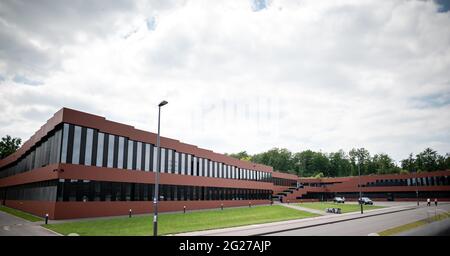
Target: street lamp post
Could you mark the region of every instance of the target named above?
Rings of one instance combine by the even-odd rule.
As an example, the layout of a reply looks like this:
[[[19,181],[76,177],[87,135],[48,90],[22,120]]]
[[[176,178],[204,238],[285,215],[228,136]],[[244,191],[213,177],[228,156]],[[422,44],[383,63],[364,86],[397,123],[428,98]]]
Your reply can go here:
[[[358,160],[358,169],[359,177],[358,181],[359,193],[359,199],[358,201],[360,205],[361,210],[361,214],[363,214],[363,207],[362,196],[361,185],[361,181],[360,164],[360,160]]]
[[[417,178],[415,178],[416,192],[417,206],[419,206],[419,190],[418,185]]]
[[[160,143],[160,119],[161,107],[167,104],[168,102],[164,100],[158,105],[158,124],[157,145],[157,167],[155,179],[156,179],[155,184],[155,193],[153,202],[154,206],[153,230],[154,237],[155,236],[157,236],[157,224],[158,212],[159,192],[159,175],[161,167],[160,154],[161,154]]]

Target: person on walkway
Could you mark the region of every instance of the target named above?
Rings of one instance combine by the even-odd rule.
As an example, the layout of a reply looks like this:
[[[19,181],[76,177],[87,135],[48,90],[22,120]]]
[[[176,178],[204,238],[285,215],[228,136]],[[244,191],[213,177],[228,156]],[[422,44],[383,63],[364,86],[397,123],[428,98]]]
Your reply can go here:
[[[431,205],[430,198],[427,198],[427,206],[430,206]]]
[[[435,204],[436,208],[438,204],[437,198],[434,199]]]

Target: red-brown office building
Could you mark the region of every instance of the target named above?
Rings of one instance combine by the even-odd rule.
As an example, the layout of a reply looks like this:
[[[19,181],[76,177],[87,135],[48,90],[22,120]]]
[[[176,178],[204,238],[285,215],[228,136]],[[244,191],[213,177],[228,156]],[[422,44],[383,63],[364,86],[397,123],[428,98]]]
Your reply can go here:
[[[332,200],[334,196],[344,197],[348,200],[353,201],[357,201],[361,191],[362,197],[368,197],[375,201],[424,201],[429,198],[434,201],[435,198],[439,201],[450,201],[450,170],[445,171],[425,172],[405,174],[373,175],[367,175],[359,177],[317,178],[299,178],[298,181],[300,185],[296,190],[291,189],[281,193],[283,200],[293,202],[322,201]]]
[[[7,206],[42,216],[48,212],[50,219],[59,219],[123,215],[127,215],[130,208],[136,214],[152,212],[157,157],[156,134],[136,129],[131,126],[110,121],[102,117],[70,109],[63,108],[51,118],[15,153],[0,161],[0,200]],[[281,192],[287,188],[296,186],[297,176],[273,171],[272,167],[240,160],[168,138],[161,137],[161,152],[160,195],[159,211],[181,211],[185,205],[187,210],[224,207],[269,204],[273,193]]]
[[[130,209],[136,214],[152,212],[157,159],[156,134],[136,129],[131,126],[110,121],[102,117],[70,109],[63,108],[51,118],[15,153],[0,161],[0,199],[2,204],[41,216],[47,213],[51,219],[59,219],[123,215],[127,215]],[[272,167],[240,160],[168,138],[161,137],[161,152],[160,195],[159,212],[182,211],[185,205],[187,210],[254,205],[269,204],[273,198],[280,199],[285,203],[294,202],[329,200],[336,196],[343,196],[350,200],[357,200],[360,192],[374,200],[395,200],[404,201],[432,199],[450,200],[450,171],[396,175],[380,175],[353,177],[310,179],[274,171]]]

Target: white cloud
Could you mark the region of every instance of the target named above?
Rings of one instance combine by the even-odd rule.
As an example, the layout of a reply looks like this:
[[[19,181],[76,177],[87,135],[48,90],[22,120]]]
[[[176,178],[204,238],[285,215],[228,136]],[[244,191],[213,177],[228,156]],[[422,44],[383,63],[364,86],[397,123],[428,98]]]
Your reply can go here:
[[[255,153],[277,146],[296,151],[307,149],[326,151],[349,150],[353,147],[365,147],[373,153],[386,152],[398,160],[430,146],[442,153],[450,152],[450,74],[450,12],[437,12],[437,5],[431,1],[280,1],[259,1],[265,6],[255,11],[255,1],[188,1],[118,2],[114,5],[79,1],[74,4],[41,3],[38,9],[28,3],[19,8],[17,2],[2,2],[0,8],[0,51],[0,109],[4,114],[0,124],[0,133],[27,138],[58,109],[65,106],[93,113],[146,130],[156,131],[157,103],[163,99],[170,101],[163,109],[162,134],[189,143],[220,152],[233,152],[244,150]],[[31,81],[42,81],[43,85],[29,86],[12,81],[17,74]]]

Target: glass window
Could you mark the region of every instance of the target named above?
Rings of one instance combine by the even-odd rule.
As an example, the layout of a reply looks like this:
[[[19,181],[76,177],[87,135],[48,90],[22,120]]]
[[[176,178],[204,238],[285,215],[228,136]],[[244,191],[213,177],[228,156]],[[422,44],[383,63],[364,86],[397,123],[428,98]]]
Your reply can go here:
[[[61,130],[58,130],[55,135],[57,139],[56,142],[56,163],[59,163],[60,161],[61,144],[61,140],[62,132]],[[31,160],[31,157],[30,158]]]
[[[141,170],[142,160],[142,142],[137,142],[137,149],[136,166],[136,170]]]
[[[155,172],[157,171],[157,148],[155,145],[153,148],[153,167],[152,171]]]
[[[86,142],[85,159],[85,165],[86,165],[90,166],[92,161],[92,156],[93,138],[93,129],[89,129],[88,127],[86,135]]]
[[[128,143],[127,165],[127,169],[131,170],[132,169],[133,161],[133,141],[131,140],[129,140]]]
[[[112,168],[113,166],[114,148],[114,135],[109,134],[108,143],[108,149],[107,162],[107,166],[108,168]]]
[[[72,163],[75,164],[79,164],[80,157],[80,153],[81,135],[81,127],[79,126],[75,126],[74,133],[74,140],[72,156]]]
[[[66,163],[67,159],[67,154],[68,140],[69,130],[69,126],[68,124],[64,124],[63,131],[62,152],[61,153],[61,163]]]
[[[192,155],[188,154],[187,157],[187,173],[188,175],[192,175]]]
[[[174,159],[174,173],[179,174],[180,174],[179,169],[179,153],[177,152],[175,152]]]
[[[181,174],[184,175],[186,174],[186,170],[185,172],[186,169],[185,162],[186,155],[185,153],[181,153]]]
[[[118,168],[123,169],[124,161],[124,149],[125,145],[124,142],[125,138],[123,137],[119,137],[118,146]]]
[[[151,158],[150,149],[151,149],[150,144],[145,144],[145,164],[144,169],[145,171],[149,171],[150,169],[150,156]]]
[[[199,160],[198,169],[198,176],[205,176],[204,173],[203,165],[204,159],[202,158],[197,159]]]
[[[192,158],[192,162],[193,176],[197,176],[197,157],[193,156]]]
[[[213,161],[212,161],[208,159],[207,162],[208,160],[208,177],[213,177]]]
[[[161,148],[161,170],[160,168],[161,173],[164,173],[166,169],[166,160],[165,162],[166,158],[166,150],[165,148]]]
[[[97,153],[96,166],[101,167],[103,164],[103,157],[104,139],[104,133],[99,132],[98,134],[97,149]]]
[[[173,157],[172,153],[173,155],[172,151],[173,152],[171,149],[167,149],[167,156],[168,154],[167,159],[168,163],[167,167],[167,171],[168,173],[172,173],[173,172],[172,155]]]

